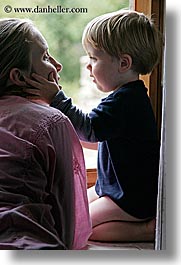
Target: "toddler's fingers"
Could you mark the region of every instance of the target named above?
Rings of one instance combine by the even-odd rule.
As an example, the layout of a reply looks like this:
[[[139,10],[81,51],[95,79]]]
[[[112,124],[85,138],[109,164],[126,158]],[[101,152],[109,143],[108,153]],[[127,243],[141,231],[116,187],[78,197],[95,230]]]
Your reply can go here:
[[[37,87],[35,88],[41,89],[42,87],[42,83],[35,81],[29,78],[24,76],[24,78],[27,84],[31,85],[33,87]]]
[[[40,96],[40,90],[38,89],[36,89],[24,88],[23,91],[30,95],[34,96],[37,95],[35,96]]]
[[[26,99],[33,100],[40,100],[40,97],[35,95],[28,95],[27,94]]]
[[[52,82],[55,82],[54,75],[53,77],[53,72],[51,72],[48,77],[48,80]]]
[[[34,74],[33,72],[32,77],[41,83],[43,83],[43,84],[47,82],[47,79],[35,73]]]

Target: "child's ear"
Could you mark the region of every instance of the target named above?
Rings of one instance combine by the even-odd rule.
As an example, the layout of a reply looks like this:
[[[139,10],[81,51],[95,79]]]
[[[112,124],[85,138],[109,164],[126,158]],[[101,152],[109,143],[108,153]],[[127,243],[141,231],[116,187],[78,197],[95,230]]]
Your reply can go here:
[[[130,55],[126,54],[122,54],[120,60],[119,72],[122,73],[129,70],[132,66],[132,59]]]
[[[25,80],[23,76],[23,74],[21,70],[17,68],[12,68],[14,69],[11,69],[10,73],[9,78],[13,84],[20,86],[25,86],[26,84]]]

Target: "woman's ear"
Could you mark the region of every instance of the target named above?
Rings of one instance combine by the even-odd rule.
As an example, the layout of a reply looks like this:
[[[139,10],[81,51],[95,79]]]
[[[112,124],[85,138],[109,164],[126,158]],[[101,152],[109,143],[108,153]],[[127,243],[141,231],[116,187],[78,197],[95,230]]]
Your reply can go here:
[[[122,73],[123,73],[129,70],[132,66],[132,59],[130,55],[126,54],[122,54],[120,60],[119,72]]]
[[[23,74],[21,70],[17,68],[12,68],[14,69],[11,69],[9,77],[10,81],[14,84],[20,86],[25,86],[26,84],[25,80],[23,76]]]

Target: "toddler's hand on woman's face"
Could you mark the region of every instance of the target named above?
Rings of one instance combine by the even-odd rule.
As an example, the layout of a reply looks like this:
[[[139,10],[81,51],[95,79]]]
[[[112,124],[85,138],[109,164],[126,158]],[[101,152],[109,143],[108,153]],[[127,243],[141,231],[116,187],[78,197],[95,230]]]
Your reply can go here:
[[[29,87],[30,84],[31,88],[25,88],[22,90],[28,94],[27,98],[32,99],[40,99],[44,101],[49,104],[50,104],[55,96],[61,88],[57,83],[53,76],[53,71],[49,76],[49,80],[37,74],[33,73],[32,76],[33,79],[27,78],[29,77],[24,76],[26,82]]]

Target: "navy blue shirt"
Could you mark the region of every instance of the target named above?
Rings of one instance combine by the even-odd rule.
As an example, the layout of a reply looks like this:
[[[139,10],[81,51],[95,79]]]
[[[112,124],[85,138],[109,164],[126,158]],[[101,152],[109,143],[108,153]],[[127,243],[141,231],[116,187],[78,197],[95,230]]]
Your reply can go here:
[[[112,93],[107,97],[101,101],[101,103],[88,114],[84,114],[81,110],[72,105],[71,99],[66,97],[61,90],[52,105],[65,113],[71,120],[80,138],[85,141],[99,141],[98,156],[98,176],[96,184],[96,191],[99,196],[108,196],[120,207],[130,214],[138,218],[147,218],[155,216],[156,212],[157,193],[158,181],[159,147],[156,124],[154,115],[149,98],[147,94],[147,90],[142,81],[138,80],[127,84]]]

